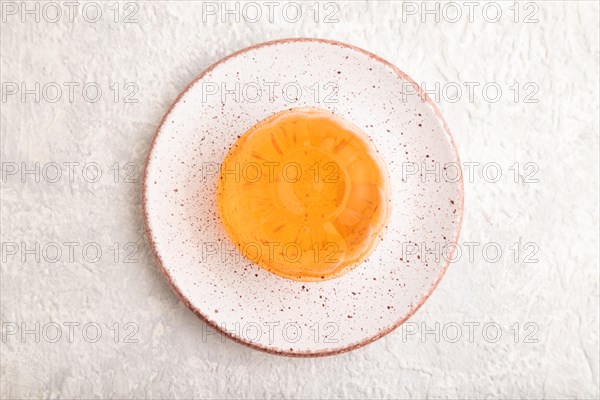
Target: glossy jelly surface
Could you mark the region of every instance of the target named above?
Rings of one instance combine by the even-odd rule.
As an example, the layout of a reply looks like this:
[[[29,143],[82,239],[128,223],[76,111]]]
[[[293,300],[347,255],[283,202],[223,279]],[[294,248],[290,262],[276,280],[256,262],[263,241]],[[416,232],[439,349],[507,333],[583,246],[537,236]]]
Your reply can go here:
[[[390,213],[389,184],[386,170],[372,143],[362,131],[348,122],[325,110],[306,108],[287,110],[271,116],[252,127],[234,143],[221,166],[217,194],[218,207],[221,220],[228,235],[245,257],[261,267],[284,278],[303,281],[325,280],[337,277],[356,266],[371,253]]]

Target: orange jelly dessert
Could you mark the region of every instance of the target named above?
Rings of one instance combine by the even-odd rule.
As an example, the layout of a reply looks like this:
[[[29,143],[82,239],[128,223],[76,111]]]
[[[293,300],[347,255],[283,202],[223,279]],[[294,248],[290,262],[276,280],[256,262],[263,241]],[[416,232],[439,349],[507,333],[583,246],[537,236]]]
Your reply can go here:
[[[388,175],[373,145],[360,129],[325,110],[302,108],[280,112],[258,123],[241,136],[231,148],[221,166],[217,193],[219,213],[226,232],[244,256],[266,270],[289,279],[307,281],[330,279],[341,275],[365,259],[373,249],[377,239],[387,221],[390,208]]]

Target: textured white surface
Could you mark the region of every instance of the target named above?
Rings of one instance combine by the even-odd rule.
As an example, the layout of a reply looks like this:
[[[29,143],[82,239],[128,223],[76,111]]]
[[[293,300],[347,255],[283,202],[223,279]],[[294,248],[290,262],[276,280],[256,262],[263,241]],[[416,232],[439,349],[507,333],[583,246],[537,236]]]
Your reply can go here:
[[[66,176],[54,184],[31,176],[7,175],[2,183],[1,350],[1,397],[124,398],[346,397],[351,398],[460,397],[595,398],[599,396],[598,336],[599,312],[598,257],[598,114],[599,12],[597,3],[539,3],[538,24],[515,23],[506,3],[501,21],[489,24],[476,11],[473,24],[465,16],[458,22],[420,22],[418,16],[403,18],[401,2],[339,3],[338,23],[314,23],[314,15],[289,24],[276,12],[273,24],[264,17],[258,22],[220,23],[214,16],[202,23],[202,3],[184,2],[140,2],[137,24],[113,23],[108,4],[100,21],[21,22],[13,16],[1,24],[1,82],[33,83],[96,82],[104,89],[101,101],[89,104],[78,93],[71,104],[66,96],[54,103],[10,96],[1,105],[3,175],[15,164],[78,162],[72,184]],[[432,88],[435,83],[498,82],[504,93],[497,103],[486,102],[477,89],[471,103],[465,89],[459,101],[438,103],[454,134],[463,162],[498,163],[504,175],[496,184],[482,179],[476,166],[473,182],[466,178],[466,209],[461,242],[496,242],[504,251],[498,262],[485,261],[478,245],[471,261],[463,245],[463,257],[451,266],[437,291],[411,320],[411,324],[358,351],[321,359],[291,359],[259,352],[206,333],[207,327],[180,303],[156,268],[143,235],[139,183],[122,182],[127,171],[139,180],[141,171],[126,170],[115,184],[111,165],[142,164],[155,128],[177,94],[206,66],[236,50],[262,41],[293,36],[323,37],[348,42],[378,54]],[[48,249],[48,243],[80,242],[71,262],[64,244],[59,262],[51,263],[52,251],[36,262],[34,255],[12,254],[11,242],[32,249],[37,241]],[[123,82],[138,83],[137,104],[114,103],[109,86],[117,81],[124,95]],[[52,327],[35,335],[6,334],[17,325],[33,330],[37,321],[43,327],[54,321],[64,327],[62,337],[54,344]],[[537,163],[537,183],[515,183],[511,164]],[[536,242],[538,263],[524,262],[525,250],[515,262],[511,244]],[[82,180],[81,165],[96,161],[104,172],[96,184]],[[91,344],[82,336],[81,325],[94,321],[103,328],[101,340]],[[94,241],[104,250],[100,262],[84,261],[81,246]],[[496,344],[484,339],[481,326],[492,321],[502,326],[502,336]],[[406,334],[409,329],[434,329],[437,323],[449,327],[441,337]],[[538,83],[537,103],[523,102],[527,82]],[[138,243],[137,262],[123,263],[127,242]],[[127,321],[137,324],[136,343],[124,343]],[[515,103],[510,86],[518,81],[522,97]],[[461,326],[462,338],[451,344],[454,334],[452,322]],[[79,322],[70,341],[64,323]],[[538,344],[524,340],[536,325]],[[479,322],[470,341],[466,322]],[[111,246],[117,241],[121,250],[117,263]],[[108,327],[119,322],[118,340]],[[519,336],[515,343],[515,323],[519,323]]]

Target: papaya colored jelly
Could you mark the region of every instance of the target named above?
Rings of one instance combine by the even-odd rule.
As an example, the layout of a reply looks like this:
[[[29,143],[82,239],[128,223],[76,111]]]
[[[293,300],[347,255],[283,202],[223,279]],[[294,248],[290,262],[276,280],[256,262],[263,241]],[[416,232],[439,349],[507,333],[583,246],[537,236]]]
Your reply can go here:
[[[271,116],[255,125],[242,135],[231,148],[221,166],[217,193],[220,218],[228,235],[244,256],[261,267],[284,278],[302,281],[313,281],[335,278],[353,268],[369,255],[386,223],[390,212],[389,187],[387,172],[373,145],[361,130],[328,111],[317,109],[305,108],[285,111]]]

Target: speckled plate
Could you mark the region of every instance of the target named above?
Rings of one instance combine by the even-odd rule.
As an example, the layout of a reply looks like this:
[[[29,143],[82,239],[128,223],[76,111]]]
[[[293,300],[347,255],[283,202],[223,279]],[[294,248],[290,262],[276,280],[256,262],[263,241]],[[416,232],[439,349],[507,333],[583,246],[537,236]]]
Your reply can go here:
[[[260,350],[293,356],[320,356],[352,350],[384,336],[408,319],[428,298],[446,271],[459,234],[463,211],[463,188],[459,159],[448,127],[436,107],[410,78],[396,67],[368,52],[347,44],[317,39],[290,39],[259,44],[232,54],[203,71],[180,95],[164,117],[153,141],[146,165],[143,193],[144,214],[149,242],[167,279],[185,304],[209,324],[235,340]],[[279,111],[298,107],[321,107],[340,115],[363,129],[374,143],[387,167],[391,183],[392,209],[388,225],[379,243],[365,262],[339,278],[320,282],[296,282],[270,273],[242,257],[228,238],[219,220],[216,201],[218,167],[237,138],[257,122]]]

